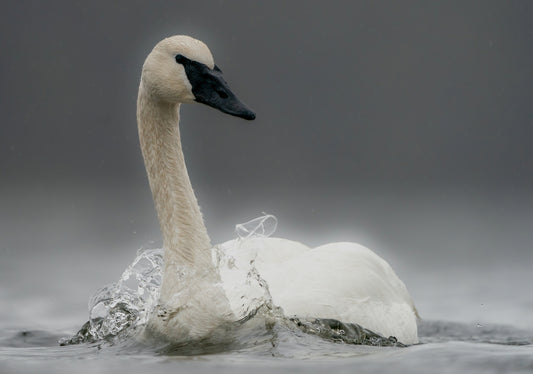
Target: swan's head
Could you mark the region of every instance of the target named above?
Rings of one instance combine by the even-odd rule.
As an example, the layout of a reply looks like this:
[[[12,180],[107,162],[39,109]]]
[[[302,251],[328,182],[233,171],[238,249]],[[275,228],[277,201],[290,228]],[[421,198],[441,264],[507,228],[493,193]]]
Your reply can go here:
[[[171,103],[186,103],[199,102],[218,109],[223,112],[249,120],[255,119],[255,113],[237,98],[223,78],[222,72],[215,64],[210,51],[204,43],[188,36],[179,35],[167,38],[159,42],[148,56],[144,64],[141,79],[141,85],[153,97],[159,100]]]

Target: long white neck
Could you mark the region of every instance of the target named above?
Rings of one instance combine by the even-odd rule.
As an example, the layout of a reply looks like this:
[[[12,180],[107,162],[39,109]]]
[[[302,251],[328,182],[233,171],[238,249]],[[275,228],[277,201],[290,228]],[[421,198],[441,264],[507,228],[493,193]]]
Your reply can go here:
[[[177,268],[200,269],[210,263],[210,241],[187,171],[181,145],[179,127],[179,104],[170,104],[156,100],[148,94],[141,83],[139,90],[137,109],[138,128],[140,143],[164,242],[164,252],[165,268],[163,276],[162,292],[161,297],[165,299],[165,294],[169,297],[178,290],[173,284],[173,280],[177,278]]]

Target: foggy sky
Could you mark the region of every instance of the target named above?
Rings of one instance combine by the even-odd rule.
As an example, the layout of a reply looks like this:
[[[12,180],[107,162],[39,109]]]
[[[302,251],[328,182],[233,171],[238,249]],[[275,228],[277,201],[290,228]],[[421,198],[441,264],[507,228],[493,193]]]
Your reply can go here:
[[[3,7],[1,18],[1,109],[0,164],[4,183],[29,182],[46,179],[91,182],[98,180],[140,181],[144,176],[137,140],[135,116],[136,94],[143,59],[157,41],[166,36],[185,32],[208,43],[230,86],[258,113],[255,123],[247,123],[201,106],[185,106],[182,110],[185,150],[192,174],[205,183],[230,185],[234,180],[248,184],[278,184],[281,180],[289,189],[323,185],[411,188],[440,188],[444,186],[491,186],[530,189],[533,179],[532,119],[533,55],[533,6],[529,1],[405,2],[307,2],[305,8],[296,2],[200,1],[151,2],[143,1],[93,2],[48,1],[19,1]]]
[[[1,11],[0,108],[2,123],[0,130],[0,249],[4,251],[48,247],[62,250],[76,243],[97,247],[96,238],[103,240],[103,247],[114,241],[137,247],[160,237],[137,139],[135,105],[142,63],[154,44],[170,34],[188,34],[206,42],[234,92],[258,114],[254,122],[243,121],[198,104],[182,106],[181,132],[189,172],[215,242],[228,239],[234,224],[267,212],[280,216],[280,235],[287,226],[305,238],[322,234],[322,239],[379,240],[378,247],[406,253],[415,248],[430,255],[514,247],[518,252],[530,251],[532,215],[533,159],[532,135],[533,39],[533,4],[529,1],[310,1],[304,2],[198,1],[11,1]]]

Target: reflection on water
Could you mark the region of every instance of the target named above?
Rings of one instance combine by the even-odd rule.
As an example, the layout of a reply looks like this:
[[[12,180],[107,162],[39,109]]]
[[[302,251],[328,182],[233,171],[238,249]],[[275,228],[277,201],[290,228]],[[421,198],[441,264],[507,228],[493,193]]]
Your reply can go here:
[[[188,347],[180,346],[161,348],[126,341],[116,344],[97,342],[65,346],[57,345],[59,334],[45,331],[0,331],[0,369],[1,373],[20,372],[36,372],[65,373],[73,371],[91,373],[114,368],[136,374],[145,372],[206,373],[213,371],[228,373],[248,373],[253,368],[254,372],[266,373],[275,370],[298,372],[323,372],[328,369],[337,372],[367,372],[396,373],[401,372],[424,373],[428,372],[441,373],[531,372],[533,368],[533,332],[500,325],[489,325],[477,330],[472,325],[439,321],[424,321],[420,327],[421,344],[405,348],[393,347],[381,347],[347,344],[338,340],[332,340],[287,327],[283,322],[260,318],[250,320],[247,328],[243,329],[238,342],[222,347],[199,346],[197,342]]]

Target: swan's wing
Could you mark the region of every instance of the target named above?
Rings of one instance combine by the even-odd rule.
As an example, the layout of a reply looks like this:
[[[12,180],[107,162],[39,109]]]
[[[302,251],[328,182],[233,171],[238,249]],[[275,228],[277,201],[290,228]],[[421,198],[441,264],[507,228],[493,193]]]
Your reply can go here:
[[[224,243],[219,246],[236,261],[237,266],[244,270],[252,264],[266,282],[274,304],[281,307],[287,316],[295,315],[301,318],[332,318],[347,322],[355,323],[387,337],[394,336],[401,342],[407,344],[417,343],[416,311],[406,287],[387,262],[370,250],[356,243],[332,243],[312,249],[298,242],[276,238],[251,238],[244,241],[235,240]],[[238,280],[238,272],[230,270],[221,273],[229,300],[236,309],[244,291],[235,289],[235,285],[243,283],[243,279]]]
[[[387,262],[370,250],[356,243],[333,243],[309,250],[278,264],[265,264],[261,270],[261,274],[268,284],[274,303],[282,307],[286,315],[294,315],[305,318],[332,318],[347,322],[357,323],[371,330],[387,336],[394,336],[407,345],[417,342],[416,314],[412,300],[405,286]]]
[[[267,288],[264,284],[263,273],[264,269],[276,266],[299,256],[310,249],[301,243],[277,238],[254,237],[243,240],[236,239],[217,245],[213,251],[213,259],[217,265],[221,281],[220,286],[224,291],[229,302],[230,307],[237,318],[243,318],[258,307],[271,299]]]

